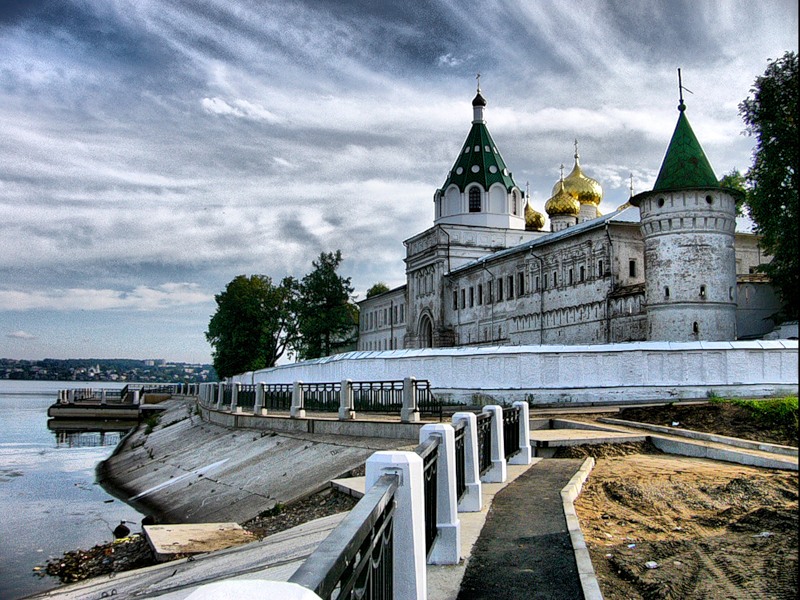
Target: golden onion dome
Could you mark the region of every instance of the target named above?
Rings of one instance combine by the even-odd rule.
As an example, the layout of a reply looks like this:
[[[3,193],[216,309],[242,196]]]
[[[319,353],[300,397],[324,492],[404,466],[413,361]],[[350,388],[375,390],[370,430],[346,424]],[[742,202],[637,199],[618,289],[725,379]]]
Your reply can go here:
[[[530,203],[526,203],[525,212],[525,229],[529,231],[536,231],[540,230],[544,227],[545,221],[544,215],[531,207]]]
[[[576,150],[574,155],[575,163],[573,169],[568,176],[564,178],[564,188],[576,199],[582,204],[591,204],[598,207],[601,202],[603,194],[602,186],[595,179],[583,175],[579,160],[579,155],[577,151],[577,141],[575,142]],[[556,194],[559,184],[557,183],[553,188],[552,195]]]
[[[557,185],[557,190],[551,198],[545,203],[545,210],[550,217],[563,215],[572,216],[577,216],[580,212],[580,202],[574,197],[566,191],[564,179],[560,179]]]

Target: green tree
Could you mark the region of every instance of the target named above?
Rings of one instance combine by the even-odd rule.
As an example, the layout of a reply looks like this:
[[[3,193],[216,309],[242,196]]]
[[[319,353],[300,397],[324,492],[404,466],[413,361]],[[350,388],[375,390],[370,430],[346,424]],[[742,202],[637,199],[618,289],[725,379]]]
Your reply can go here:
[[[736,198],[736,205],[737,215],[742,217],[745,203],[745,198],[747,193],[746,178],[738,169],[733,169],[732,171],[726,174],[720,179],[719,183],[721,187],[732,189],[742,193]]]
[[[248,371],[274,366],[295,337],[296,327],[292,307],[297,284],[293,278],[286,278],[277,286],[272,283],[270,277],[262,275],[243,276],[239,275],[229,282],[223,292],[215,296],[217,310],[210,320],[206,337],[212,347],[213,365],[219,377],[224,378]]]
[[[788,51],[783,57],[770,62],[763,76],[757,77],[749,97],[738,106],[746,127],[746,132],[757,139],[752,165],[746,176],[749,187],[745,205],[761,239],[762,248],[774,259],[762,268],[771,278],[783,302],[785,319],[797,319],[800,314],[800,296],[796,292],[800,283],[800,257],[798,253],[798,130],[798,55]]]
[[[305,360],[329,355],[350,345],[355,341],[357,335],[358,309],[350,300],[353,289],[350,285],[350,278],[345,278],[336,273],[342,261],[341,253],[338,249],[335,253],[321,253],[318,259],[313,262],[314,269],[301,280],[296,301],[296,312],[299,336],[295,341],[294,347],[299,358]]]
[[[370,298],[376,295],[389,291],[389,287],[385,283],[381,282],[377,282],[371,287],[367,290],[366,294],[366,298]]]

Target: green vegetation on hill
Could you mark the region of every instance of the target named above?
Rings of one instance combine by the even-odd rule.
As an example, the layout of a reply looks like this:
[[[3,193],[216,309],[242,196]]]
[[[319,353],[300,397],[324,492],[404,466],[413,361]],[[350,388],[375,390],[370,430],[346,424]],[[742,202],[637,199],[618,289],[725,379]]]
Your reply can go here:
[[[217,375],[212,366],[208,364],[170,363],[159,360],[111,359],[61,359],[21,360],[0,358],[0,379],[21,380],[76,381],[122,381],[149,383],[197,383],[217,381]]]

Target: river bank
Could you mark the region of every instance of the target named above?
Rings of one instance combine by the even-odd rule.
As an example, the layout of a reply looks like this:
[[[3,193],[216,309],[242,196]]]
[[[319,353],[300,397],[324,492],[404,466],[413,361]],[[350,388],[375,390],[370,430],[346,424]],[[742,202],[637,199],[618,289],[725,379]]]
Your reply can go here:
[[[105,492],[95,479],[95,466],[112,452],[123,434],[119,431],[66,431],[48,428],[47,407],[55,401],[59,389],[87,387],[81,382],[15,381],[0,380],[0,467],[0,597],[12,599],[57,587],[58,580],[37,577],[33,569],[73,548],[85,548],[113,540],[113,528],[123,520],[131,522],[130,528],[136,532],[144,515]]]

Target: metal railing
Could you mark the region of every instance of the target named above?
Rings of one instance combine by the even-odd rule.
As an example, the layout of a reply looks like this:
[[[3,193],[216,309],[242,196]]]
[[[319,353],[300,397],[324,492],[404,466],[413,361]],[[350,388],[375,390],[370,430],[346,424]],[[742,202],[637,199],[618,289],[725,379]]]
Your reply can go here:
[[[340,404],[340,397],[341,383],[302,383],[304,408],[307,410],[323,412],[338,412]]]
[[[466,490],[466,421],[460,421],[454,425],[455,457],[456,485],[456,499],[460,500],[463,496]]]
[[[416,447],[415,452],[423,459],[423,470],[424,502],[426,552],[429,556],[438,532],[437,525],[437,479],[440,438],[436,436],[432,436]]]
[[[479,472],[482,476],[492,467],[491,450],[491,431],[492,413],[488,412],[482,412],[476,416],[478,450],[479,462]]]
[[[394,555],[393,522],[395,506],[395,495],[398,485],[398,475],[384,475],[378,480],[331,534],[327,537],[291,577],[289,581],[303,586],[311,590],[324,600],[362,599],[366,600],[393,599],[393,565]]]
[[[507,459],[516,454],[520,451],[520,442],[519,427],[520,411],[518,407],[510,407],[508,408],[503,408],[503,433],[505,458]]]
[[[442,403],[432,393],[429,380],[416,380],[414,383],[414,391],[417,407],[421,414],[426,415],[437,415],[441,421],[442,414]]]
[[[237,408],[241,408],[243,410],[253,411],[254,410],[256,395],[256,385],[252,384],[241,384],[237,393]]]
[[[293,384],[259,384],[264,386],[264,404],[263,408],[270,410],[279,410],[286,411],[290,410],[292,401],[293,388]]]
[[[391,380],[389,381],[378,381],[352,382],[354,409],[359,412],[397,412],[401,410],[403,405],[403,380]]]

